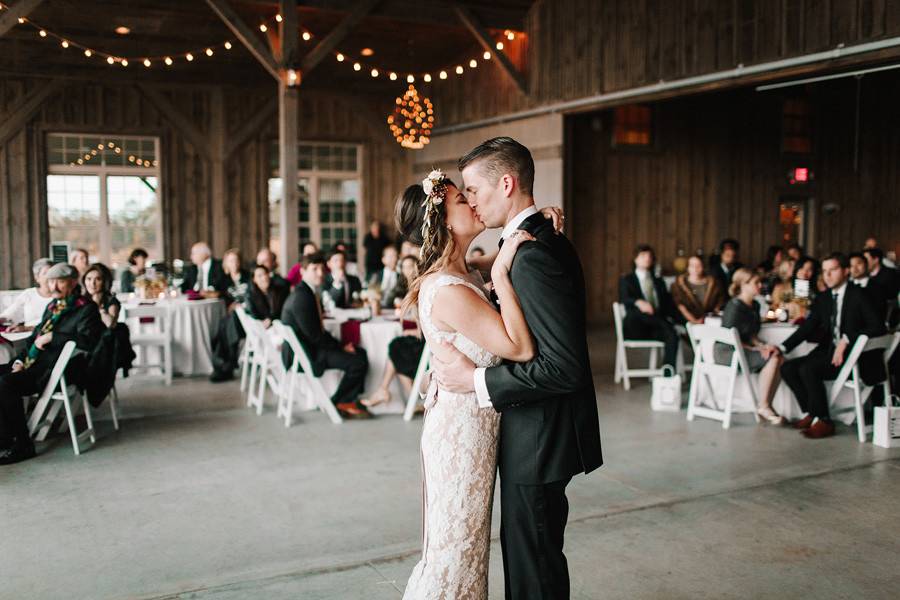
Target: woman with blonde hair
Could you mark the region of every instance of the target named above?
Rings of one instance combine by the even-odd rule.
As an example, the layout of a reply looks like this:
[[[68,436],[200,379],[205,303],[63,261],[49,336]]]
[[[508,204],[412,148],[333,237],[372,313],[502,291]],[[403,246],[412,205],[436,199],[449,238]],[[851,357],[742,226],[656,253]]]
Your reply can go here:
[[[760,276],[747,268],[740,268],[734,273],[729,291],[732,298],[725,306],[722,322],[723,327],[737,329],[742,343],[750,372],[759,373],[760,405],[757,411],[759,416],[771,424],[778,425],[784,424],[784,418],[776,413],[772,407],[772,400],[780,382],[780,367],[784,360],[777,348],[762,341],[758,336],[761,328],[760,305],[754,298],[760,294],[762,285]],[[714,359],[719,364],[730,364],[734,350],[726,345],[717,343],[714,349]]]

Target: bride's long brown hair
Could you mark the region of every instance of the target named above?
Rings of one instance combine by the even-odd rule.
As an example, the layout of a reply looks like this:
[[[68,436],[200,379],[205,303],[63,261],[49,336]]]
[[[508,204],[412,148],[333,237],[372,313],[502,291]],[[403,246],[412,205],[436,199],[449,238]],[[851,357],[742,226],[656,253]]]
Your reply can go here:
[[[446,225],[446,199],[435,207],[428,230],[423,234],[422,227],[425,220],[425,202],[427,197],[421,184],[415,184],[408,187],[397,199],[395,209],[396,226],[401,235],[410,242],[421,247],[420,257],[418,262],[419,276],[410,283],[408,293],[403,302],[401,311],[404,315],[413,305],[417,305],[422,283],[427,276],[444,268],[448,265],[457,248],[452,236]],[[451,180],[445,178],[444,183],[448,186],[455,186]]]

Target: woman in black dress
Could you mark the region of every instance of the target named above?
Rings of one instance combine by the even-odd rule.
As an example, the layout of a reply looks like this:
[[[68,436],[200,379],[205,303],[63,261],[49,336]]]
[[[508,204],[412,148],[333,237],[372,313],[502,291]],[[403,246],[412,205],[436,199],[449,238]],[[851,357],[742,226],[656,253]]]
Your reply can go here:
[[[248,315],[255,319],[262,321],[266,329],[270,326],[272,321],[280,317],[281,310],[289,292],[285,286],[272,285],[271,276],[267,268],[261,265],[255,265],[252,274],[252,284],[246,298],[244,306]]]
[[[137,278],[145,274],[148,254],[143,248],[134,248],[130,254],[128,260],[129,267],[122,271],[120,278],[120,287],[119,291],[123,293],[129,293],[134,292],[134,283]]]
[[[250,282],[250,277],[247,271],[241,268],[242,262],[240,251],[236,247],[226,251],[222,260],[222,267],[229,284],[224,298],[227,308],[227,314],[219,323],[218,329],[212,338],[213,362],[214,371],[210,376],[210,381],[215,382],[227,381],[231,379],[237,366],[240,343],[244,338],[245,334],[234,311],[238,307],[243,305],[248,293]]]
[[[119,321],[121,306],[119,301],[111,291],[113,275],[109,268],[100,262],[89,266],[82,277],[82,289],[85,296],[98,305],[100,317],[109,332],[96,348],[89,367],[94,374],[95,363],[101,364],[100,377],[109,379],[111,387],[117,369],[121,368],[126,377],[136,357],[130,341],[130,332],[126,324]]]
[[[785,422],[784,418],[776,413],[772,407],[772,400],[780,382],[780,368],[784,360],[776,347],[764,343],[759,337],[761,326],[759,304],[754,298],[761,293],[762,284],[760,276],[746,268],[740,268],[734,273],[729,291],[732,297],[725,306],[722,318],[722,327],[737,329],[742,343],[750,372],[759,374],[760,399],[759,416],[771,424],[780,425]],[[731,347],[717,343],[714,349],[714,357],[717,364],[730,364],[734,352]]]

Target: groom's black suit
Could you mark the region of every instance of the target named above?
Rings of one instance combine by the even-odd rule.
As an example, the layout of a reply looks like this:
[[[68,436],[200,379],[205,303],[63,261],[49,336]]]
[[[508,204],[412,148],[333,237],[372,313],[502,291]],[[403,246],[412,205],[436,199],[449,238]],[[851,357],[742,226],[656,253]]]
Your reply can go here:
[[[602,464],[598,414],[586,338],[586,303],[583,271],[575,249],[565,236],[556,234],[550,221],[535,213],[519,226],[537,239],[520,245],[509,274],[536,344],[536,357],[528,363],[508,363],[486,370],[485,381],[492,404],[502,414],[499,464],[501,480],[501,535],[507,599],[568,599],[569,579],[562,543],[569,509],[564,490],[572,476],[594,470]]]

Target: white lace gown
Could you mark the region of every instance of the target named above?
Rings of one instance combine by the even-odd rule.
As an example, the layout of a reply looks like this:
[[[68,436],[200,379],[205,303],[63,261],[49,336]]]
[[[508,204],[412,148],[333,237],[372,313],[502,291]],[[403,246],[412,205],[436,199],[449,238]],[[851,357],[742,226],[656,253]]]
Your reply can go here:
[[[409,579],[403,598],[407,600],[480,600],[487,599],[491,517],[496,470],[500,415],[492,409],[479,409],[475,394],[455,394],[443,391],[433,384],[428,396],[421,445],[423,466],[424,526],[423,552]],[[480,367],[497,366],[502,359],[484,350],[463,335],[437,330],[431,319],[432,306],[438,289],[450,285],[464,285],[474,290],[488,303],[483,288],[459,276],[443,273],[424,284],[420,294],[420,325],[428,343],[449,342]]]

